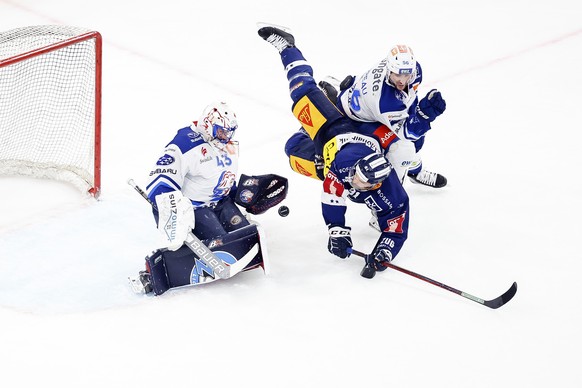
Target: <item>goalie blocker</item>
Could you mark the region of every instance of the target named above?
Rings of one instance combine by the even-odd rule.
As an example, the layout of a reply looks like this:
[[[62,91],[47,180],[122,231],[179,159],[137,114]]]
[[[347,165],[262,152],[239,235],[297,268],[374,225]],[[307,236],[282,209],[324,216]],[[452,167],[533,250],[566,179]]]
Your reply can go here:
[[[146,268],[150,278],[150,286],[155,295],[161,295],[169,289],[212,282],[221,279],[214,275],[213,270],[207,265],[188,247],[184,246],[174,252],[165,248],[154,251],[150,256],[146,257]],[[261,267],[266,274],[268,270],[268,257],[261,230],[258,225],[250,225],[213,239],[203,240],[203,243],[211,249],[217,257],[230,266],[231,277],[237,273]]]

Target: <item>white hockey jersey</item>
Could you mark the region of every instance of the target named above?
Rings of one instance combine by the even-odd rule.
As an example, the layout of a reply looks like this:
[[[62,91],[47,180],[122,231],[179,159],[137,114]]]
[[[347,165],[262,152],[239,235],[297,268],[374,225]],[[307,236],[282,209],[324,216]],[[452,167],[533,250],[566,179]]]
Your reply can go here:
[[[415,110],[418,103],[417,90],[422,80],[421,66],[417,64],[410,80],[406,91],[400,91],[393,86],[385,82],[388,70],[387,63],[385,59],[358,78],[350,88],[342,92],[339,98],[339,103],[347,116],[354,120],[368,122],[379,122],[385,125],[402,139],[413,140],[419,139],[419,135],[409,130],[408,123],[410,115],[415,115]]]
[[[201,135],[190,127],[181,128],[172,141],[167,145],[155,166],[149,173],[149,182],[146,187],[146,192],[151,200],[155,202],[155,196],[165,192],[177,190],[181,192],[190,199],[194,208],[211,205],[228,196],[235,183],[238,166],[238,145],[233,142],[226,144],[224,148],[220,149],[204,140]]]

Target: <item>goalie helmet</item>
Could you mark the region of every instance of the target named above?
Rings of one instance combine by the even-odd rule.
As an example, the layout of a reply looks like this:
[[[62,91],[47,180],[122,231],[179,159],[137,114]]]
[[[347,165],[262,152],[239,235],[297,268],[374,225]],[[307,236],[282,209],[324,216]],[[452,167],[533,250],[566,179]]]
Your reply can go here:
[[[392,166],[384,156],[378,153],[374,153],[364,157],[357,162],[352,172],[352,178],[356,174],[360,181],[374,185],[383,182],[388,176],[392,170]]]
[[[200,118],[196,123],[196,129],[201,134],[205,141],[209,142],[226,144],[231,140],[238,126],[236,115],[225,102],[214,102],[205,108]]]
[[[416,69],[416,61],[412,50],[409,46],[403,45],[396,45],[390,49],[390,53],[387,57],[387,67],[390,72],[397,74],[413,74]],[[387,73],[386,79],[388,82],[389,73]]]

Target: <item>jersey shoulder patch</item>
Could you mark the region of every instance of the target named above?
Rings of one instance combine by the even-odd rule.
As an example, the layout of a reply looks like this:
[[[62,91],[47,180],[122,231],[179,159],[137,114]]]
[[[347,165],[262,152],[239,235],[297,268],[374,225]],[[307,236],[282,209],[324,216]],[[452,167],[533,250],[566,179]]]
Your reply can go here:
[[[172,144],[176,145],[184,155],[188,151],[204,143],[205,142],[201,135],[193,130],[189,127],[186,127],[179,130],[174,138],[166,147],[170,146]]]

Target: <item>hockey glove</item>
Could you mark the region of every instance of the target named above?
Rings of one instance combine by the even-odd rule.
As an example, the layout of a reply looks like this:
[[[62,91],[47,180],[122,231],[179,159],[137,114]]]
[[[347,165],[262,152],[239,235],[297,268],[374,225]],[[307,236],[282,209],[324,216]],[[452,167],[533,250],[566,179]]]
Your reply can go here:
[[[351,75],[349,75],[344,78],[344,79],[340,84],[340,91],[343,91],[349,88],[353,85],[355,81],[355,77]]]
[[[373,254],[367,256],[367,264],[375,270],[378,271],[383,271],[387,268],[381,263],[389,263],[392,259],[392,252],[387,249],[379,249]]]
[[[441,94],[438,90],[432,89],[419,103],[416,109],[417,114],[426,120],[430,122],[434,121],[437,117],[445,111],[446,107],[446,103]]]
[[[351,238],[351,227],[334,226],[329,227],[329,233],[328,248],[329,252],[343,259],[349,256],[348,249],[353,246]]]
[[[158,229],[162,236],[162,240],[169,250],[174,251],[181,247],[186,239],[188,234],[194,227],[194,212],[190,200],[179,191],[171,191],[155,196],[156,204],[159,214]]]

